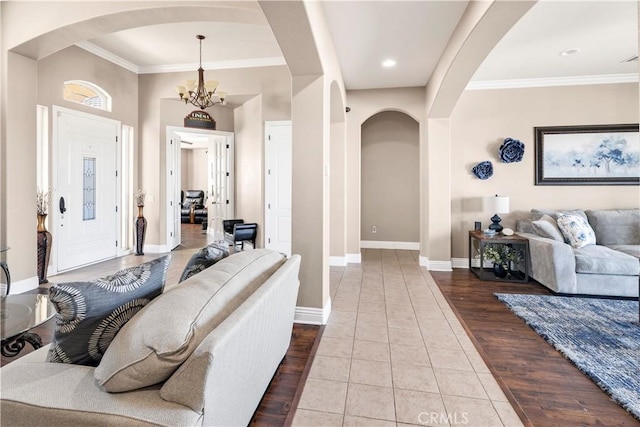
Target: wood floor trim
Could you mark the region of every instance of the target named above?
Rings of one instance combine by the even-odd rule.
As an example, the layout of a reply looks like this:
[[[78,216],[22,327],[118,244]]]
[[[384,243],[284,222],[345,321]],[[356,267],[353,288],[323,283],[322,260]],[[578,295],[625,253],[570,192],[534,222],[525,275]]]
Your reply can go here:
[[[292,424],[296,409],[298,405],[306,382],[314,359],[316,355],[325,327],[324,325],[321,325],[317,333],[316,338],[308,357],[297,388],[291,403],[291,408],[285,420],[284,425],[286,427],[290,427]]]

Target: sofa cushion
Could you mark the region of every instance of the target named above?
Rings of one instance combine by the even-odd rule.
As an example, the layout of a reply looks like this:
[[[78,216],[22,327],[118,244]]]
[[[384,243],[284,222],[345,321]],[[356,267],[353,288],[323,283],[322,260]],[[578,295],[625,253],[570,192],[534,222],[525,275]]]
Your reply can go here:
[[[198,250],[190,259],[184,269],[180,278],[179,283],[200,272],[214,264],[229,255],[229,245],[224,241],[220,242],[215,242]]]
[[[640,275],[640,263],[637,258],[619,251],[600,245],[590,245],[580,248],[574,249],[576,264],[576,273],[614,275]]]
[[[162,292],[171,256],[168,255],[137,266],[122,270],[110,276],[91,281],[56,284],[49,289],[50,299],[56,309],[56,327],[47,360],[51,362],[70,363],[92,366],[97,366],[118,331],[143,307]]]
[[[527,233],[536,234],[534,228],[533,230],[532,221],[530,220],[518,219],[520,220],[516,220],[516,231],[518,232],[522,232]]]
[[[548,238],[561,242],[565,242],[564,236],[558,227],[556,220],[550,216],[545,214],[542,218],[531,223],[533,228],[535,232],[538,236]]]
[[[597,243],[601,245],[640,245],[640,209],[624,209],[622,210],[587,210],[586,212],[589,222],[595,233]]]
[[[574,248],[580,248],[589,245],[596,245],[596,240],[595,235],[593,230],[590,226],[586,219],[578,215],[570,215],[562,214],[558,216],[557,222],[558,226],[564,237],[566,242]]]
[[[285,259],[279,252],[266,249],[256,249],[235,254],[224,259],[163,294],[148,305],[118,333],[95,371],[95,378],[107,391],[114,392],[134,390],[164,381],[183,363],[206,336],[243,302],[269,277],[278,269]]]
[[[608,248],[630,255],[636,258],[640,259],[640,245],[607,245]]]
[[[562,210],[540,209],[531,209],[532,220],[535,221],[541,219],[544,214],[548,215],[557,221],[559,215],[563,214],[568,215],[577,215],[583,217],[586,221],[588,219],[584,211],[580,209],[568,210]]]

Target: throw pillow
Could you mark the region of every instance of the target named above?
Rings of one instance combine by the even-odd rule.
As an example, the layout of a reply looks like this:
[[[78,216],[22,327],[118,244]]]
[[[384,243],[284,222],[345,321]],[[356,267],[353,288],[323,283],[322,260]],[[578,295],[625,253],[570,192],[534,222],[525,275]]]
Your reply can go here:
[[[215,242],[207,246],[202,248],[193,255],[187,264],[181,275],[179,282],[180,283],[192,276],[200,272],[226,257],[229,256],[229,244],[224,241],[219,242]]]
[[[580,216],[576,215],[559,215],[557,221],[558,226],[564,237],[566,242],[570,244],[574,248],[580,248],[592,244],[596,244],[596,240],[594,231],[586,220]]]
[[[56,326],[52,344],[46,360],[52,362],[97,366],[106,350],[119,330],[144,306],[162,292],[171,256],[168,255],[143,264],[122,270],[110,276],[91,281],[66,283],[53,285],[50,289],[50,300],[56,308]]]
[[[540,220],[534,221],[531,223],[534,230],[537,235],[542,237],[549,238],[561,242],[565,242],[564,236],[558,227],[557,221],[550,216],[545,214]]]
[[[205,337],[223,321],[278,269],[285,261],[285,257],[275,251],[267,249],[257,249],[237,253],[224,259],[180,285],[166,292],[148,305],[133,319],[123,327],[105,354],[101,362],[94,372],[95,380],[109,392],[120,392],[133,390],[163,382],[188,358]]]

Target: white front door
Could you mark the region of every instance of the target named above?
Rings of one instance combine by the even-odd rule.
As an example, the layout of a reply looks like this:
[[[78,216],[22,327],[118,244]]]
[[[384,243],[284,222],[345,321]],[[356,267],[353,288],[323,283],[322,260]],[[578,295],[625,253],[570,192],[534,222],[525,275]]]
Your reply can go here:
[[[276,122],[266,122],[265,127],[266,140],[265,145],[265,203],[265,247],[279,251],[291,256],[291,227],[292,185],[292,129],[290,121],[278,121]]]
[[[117,138],[120,133],[120,122],[92,115],[54,107],[54,135],[57,152],[57,164],[55,190],[50,213],[54,215],[54,244],[57,249],[57,270],[62,271],[103,260],[116,257],[117,251]]]

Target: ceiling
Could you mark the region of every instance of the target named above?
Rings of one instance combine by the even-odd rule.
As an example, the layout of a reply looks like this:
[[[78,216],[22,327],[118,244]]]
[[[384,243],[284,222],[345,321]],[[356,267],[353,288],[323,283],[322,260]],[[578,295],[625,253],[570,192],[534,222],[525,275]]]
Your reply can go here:
[[[621,81],[637,81],[638,62],[622,62],[638,53],[638,2],[632,1],[539,1],[498,44],[473,76],[470,86],[505,80],[526,80],[539,83],[551,79],[565,79],[577,76],[615,76]],[[341,66],[346,89],[356,89],[425,86],[468,2],[460,1],[324,1],[323,6]],[[286,64],[280,49],[266,21],[262,24],[197,22],[165,24],[136,28],[102,36],[78,45],[137,73],[149,73],[196,70],[198,65],[198,43],[194,35],[202,34],[207,37],[203,43],[203,63],[205,70]],[[385,69],[381,64],[384,59],[394,59],[398,64]],[[564,56],[559,53],[573,49],[579,52]],[[205,75],[212,80],[216,77],[210,72]]]

